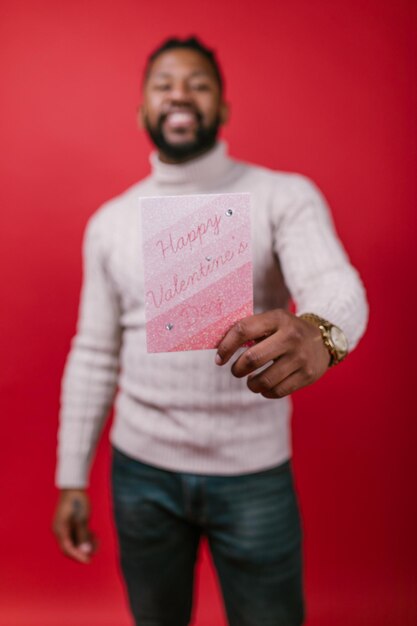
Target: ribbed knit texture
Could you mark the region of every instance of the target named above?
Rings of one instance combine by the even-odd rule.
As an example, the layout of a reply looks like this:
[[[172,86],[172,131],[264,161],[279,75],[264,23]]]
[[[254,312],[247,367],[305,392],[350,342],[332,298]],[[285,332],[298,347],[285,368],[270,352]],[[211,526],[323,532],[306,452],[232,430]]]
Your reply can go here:
[[[254,300],[256,313],[280,307],[286,309],[292,296],[298,313],[313,312],[340,326],[348,338],[350,350],[354,348],[364,331],[367,318],[367,307],[363,286],[335,233],[327,206],[321,194],[310,181],[300,175],[279,173],[232,160],[227,156],[224,143],[219,143],[210,152],[185,164],[169,165],[161,162],[155,153],[151,156],[152,174],[99,209],[88,223],[84,243],[84,276],[77,331],[66,365],[62,387],[56,483],[59,487],[82,487],[88,484],[89,470],[95,447],[118,386],[115,415],[110,437],[113,444],[123,452],[146,463],[173,470],[210,474],[238,474],[266,469],[286,460],[290,455],[289,419],[291,412],[291,399],[269,400],[248,390],[246,380],[233,378],[229,366],[219,367],[214,364],[215,351],[190,351],[182,353],[146,354],[143,274],[140,227],[140,198],[144,196],[233,192],[250,192],[252,196],[252,229],[254,261]]]

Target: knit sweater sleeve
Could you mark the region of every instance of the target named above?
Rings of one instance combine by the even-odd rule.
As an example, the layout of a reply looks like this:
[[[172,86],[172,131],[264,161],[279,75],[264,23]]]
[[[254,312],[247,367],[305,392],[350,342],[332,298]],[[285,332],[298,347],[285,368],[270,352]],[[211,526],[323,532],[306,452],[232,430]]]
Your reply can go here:
[[[112,403],[117,385],[120,342],[120,309],[118,296],[107,274],[103,246],[103,238],[100,232],[100,213],[90,219],[85,232],[83,248],[83,281],[77,329],[66,364],[62,381],[60,419],[58,437],[58,460],[56,472],[56,486],[63,488],[79,488],[87,486],[89,470],[95,447]]]
[[[368,307],[364,287],[358,273],[352,265],[336,233],[329,209],[323,196],[310,180],[298,175],[293,175],[284,203],[285,211],[274,213],[275,232],[274,246],[279,258],[286,283],[295,303],[297,315],[307,312],[315,313],[340,327],[346,335],[350,351],[354,349],[365,331],[368,315]]]

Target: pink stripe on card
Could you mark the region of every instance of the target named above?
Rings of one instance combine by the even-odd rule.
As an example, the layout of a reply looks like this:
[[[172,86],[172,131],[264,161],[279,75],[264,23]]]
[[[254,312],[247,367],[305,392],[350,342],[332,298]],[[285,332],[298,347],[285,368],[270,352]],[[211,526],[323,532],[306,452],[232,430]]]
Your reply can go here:
[[[253,302],[249,301],[239,308],[231,313],[225,318],[220,319],[217,323],[210,325],[198,334],[191,337],[181,344],[174,347],[171,351],[181,351],[214,348],[219,344],[221,340],[237,321],[253,314]]]
[[[209,333],[213,343],[209,346],[206,341],[204,347],[213,347],[223,336],[225,327],[229,327],[233,322],[230,317],[233,312],[238,311],[243,307],[247,315],[252,314],[252,302],[249,307],[247,297],[252,297],[252,263],[248,262],[236,270],[204,289],[185,301],[151,320],[147,324],[147,347],[149,352],[166,352],[175,350],[176,346],[185,344],[190,337],[195,337],[202,334],[207,327],[214,327]],[[218,325],[218,336],[214,338],[213,329]],[[246,299],[242,305],[242,294],[246,294]],[[226,319],[225,324],[219,325],[222,319]],[[190,349],[200,349],[195,347]]]

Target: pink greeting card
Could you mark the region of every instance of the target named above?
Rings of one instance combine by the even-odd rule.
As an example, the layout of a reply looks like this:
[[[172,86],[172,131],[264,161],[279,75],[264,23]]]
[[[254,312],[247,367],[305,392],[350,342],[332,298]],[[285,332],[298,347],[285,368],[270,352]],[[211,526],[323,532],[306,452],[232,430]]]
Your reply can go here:
[[[253,294],[250,207],[250,194],[244,193],[150,197],[141,200],[146,313],[147,350],[152,353],[216,348],[221,339],[236,321],[253,313]]]

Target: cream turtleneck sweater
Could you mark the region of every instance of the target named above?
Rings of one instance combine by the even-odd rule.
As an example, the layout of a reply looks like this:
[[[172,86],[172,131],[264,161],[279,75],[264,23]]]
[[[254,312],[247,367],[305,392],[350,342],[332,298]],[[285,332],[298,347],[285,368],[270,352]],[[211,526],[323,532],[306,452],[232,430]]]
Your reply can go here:
[[[86,487],[95,446],[118,388],[110,437],[113,445],[128,455],[149,464],[172,470],[208,474],[237,474],[261,470],[283,462],[290,457],[289,419],[291,412],[291,399],[268,400],[248,390],[245,380],[233,377],[228,366],[220,368],[214,364],[215,351],[189,351],[182,353],[150,354],[146,353],[143,271],[141,264],[140,198],[145,196],[237,192],[250,192],[252,196],[254,303],[256,313],[280,307],[287,308],[292,297],[298,313],[314,312],[344,329],[352,351],[365,330],[367,316],[367,306],[362,283],[351,265],[336,235],[323,197],[310,181],[298,175],[279,173],[233,160],[227,156],[224,143],[219,142],[209,153],[184,164],[163,164],[155,153],[151,157],[151,175],[101,207],[88,222],[84,242],[84,276],[77,331],[66,365],[62,387],[56,484],[60,487]]]

